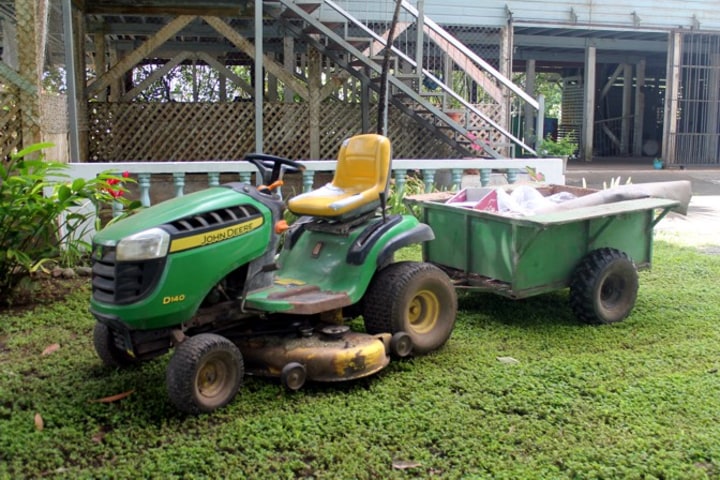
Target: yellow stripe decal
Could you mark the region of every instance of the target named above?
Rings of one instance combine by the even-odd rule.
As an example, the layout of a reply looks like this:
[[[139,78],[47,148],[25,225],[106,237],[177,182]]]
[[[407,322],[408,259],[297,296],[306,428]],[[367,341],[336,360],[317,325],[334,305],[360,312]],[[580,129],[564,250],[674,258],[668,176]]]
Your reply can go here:
[[[252,220],[195,235],[176,239],[173,240],[170,247],[170,253],[177,252],[221,242],[236,237],[240,236],[260,227],[265,222],[262,216]]]

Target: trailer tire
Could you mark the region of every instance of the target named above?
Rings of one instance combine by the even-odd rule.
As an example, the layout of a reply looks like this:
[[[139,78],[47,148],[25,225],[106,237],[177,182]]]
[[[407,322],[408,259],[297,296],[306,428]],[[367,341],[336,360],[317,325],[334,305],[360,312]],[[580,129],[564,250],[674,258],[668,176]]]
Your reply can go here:
[[[413,353],[422,354],[438,349],[447,341],[452,332],[457,312],[457,298],[452,282],[442,270],[428,263],[410,262],[401,262],[392,264],[376,273],[363,300],[363,314],[366,331],[371,334],[405,332],[412,341]]]
[[[172,403],[181,411],[193,414],[211,412],[226,405],[234,398],[242,383],[244,372],[244,367],[241,353],[237,346],[229,340],[217,334],[200,334],[188,338],[177,347],[167,367],[166,376],[169,397]]]
[[[600,248],[585,256],[573,274],[570,284],[570,306],[577,318],[587,323],[594,324],[607,324],[622,321],[631,313],[636,301],[639,283],[637,269],[627,254],[612,248]]]
[[[114,341],[114,336],[112,330],[106,325],[97,321],[93,331],[93,342],[96,353],[106,367],[125,368],[139,363],[138,360],[119,348]]]

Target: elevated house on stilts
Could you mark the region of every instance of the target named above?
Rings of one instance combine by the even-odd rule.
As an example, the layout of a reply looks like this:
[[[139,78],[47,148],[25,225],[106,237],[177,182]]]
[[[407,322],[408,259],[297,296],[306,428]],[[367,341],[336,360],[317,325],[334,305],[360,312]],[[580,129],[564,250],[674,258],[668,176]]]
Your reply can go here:
[[[388,62],[387,129],[396,158],[432,159],[533,157],[539,140],[547,135],[570,136],[579,144],[578,156],[587,162],[600,157],[662,157],[668,165],[717,165],[720,160],[720,9],[714,1],[690,0],[651,1],[617,2],[511,0],[503,2],[479,2],[467,0],[402,0],[390,45],[387,40],[397,2],[393,1],[288,0],[262,1],[237,0],[0,0],[2,55],[0,70],[0,152],[4,157],[17,148],[47,138],[57,144],[55,156],[74,162],[237,160],[247,151],[260,151],[298,159],[333,159],[343,137],[376,129],[383,65]],[[560,108],[549,112],[536,87],[549,79],[561,86]],[[557,112],[560,117],[551,122],[548,114]]]

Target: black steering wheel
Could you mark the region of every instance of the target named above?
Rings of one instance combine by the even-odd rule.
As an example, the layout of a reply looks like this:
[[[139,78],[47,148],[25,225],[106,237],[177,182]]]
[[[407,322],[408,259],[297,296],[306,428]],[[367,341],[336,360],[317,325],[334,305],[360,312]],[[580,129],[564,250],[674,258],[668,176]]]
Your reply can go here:
[[[305,166],[298,162],[286,158],[260,153],[248,153],[242,158],[253,164],[258,170],[262,178],[263,185],[270,186],[282,178],[282,172],[297,173],[305,170]]]

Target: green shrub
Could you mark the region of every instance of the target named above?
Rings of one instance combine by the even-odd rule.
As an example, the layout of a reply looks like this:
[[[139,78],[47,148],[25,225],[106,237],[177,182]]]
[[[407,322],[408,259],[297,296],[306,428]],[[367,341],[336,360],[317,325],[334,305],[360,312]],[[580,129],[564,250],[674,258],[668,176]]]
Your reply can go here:
[[[405,182],[399,190],[397,184],[392,179],[388,193],[388,199],[387,204],[389,212],[392,214],[414,215],[419,218],[419,211],[418,207],[409,205],[405,202],[405,197],[425,193],[425,185],[422,179],[416,175],[408,175]]]
[[[107,173],[90,180],[78,179],[70,180],[63,171],[67,167],[61,163],[46,161],[42,158],[41,150],[51,144],[35,144],[13,155],[7,162],[0,163],[0,303],[7,303],[11,300],[14,289],[34,272],[42,270],[49,261],[77,260],[89,245],[81,238],[102,206],[106,207],[114,202],[119,202],[129,209],[137,208],[138,204],[122,197],[125,191],[123,184],[128,178]]]
[[[573,156],[578,148],[578,144],[573,140],[574,134],[571,132],[560,138],[554,141],[550,135],[549,135],[542,141],[538,149],[538,153],[543,157],[559,158]]]

